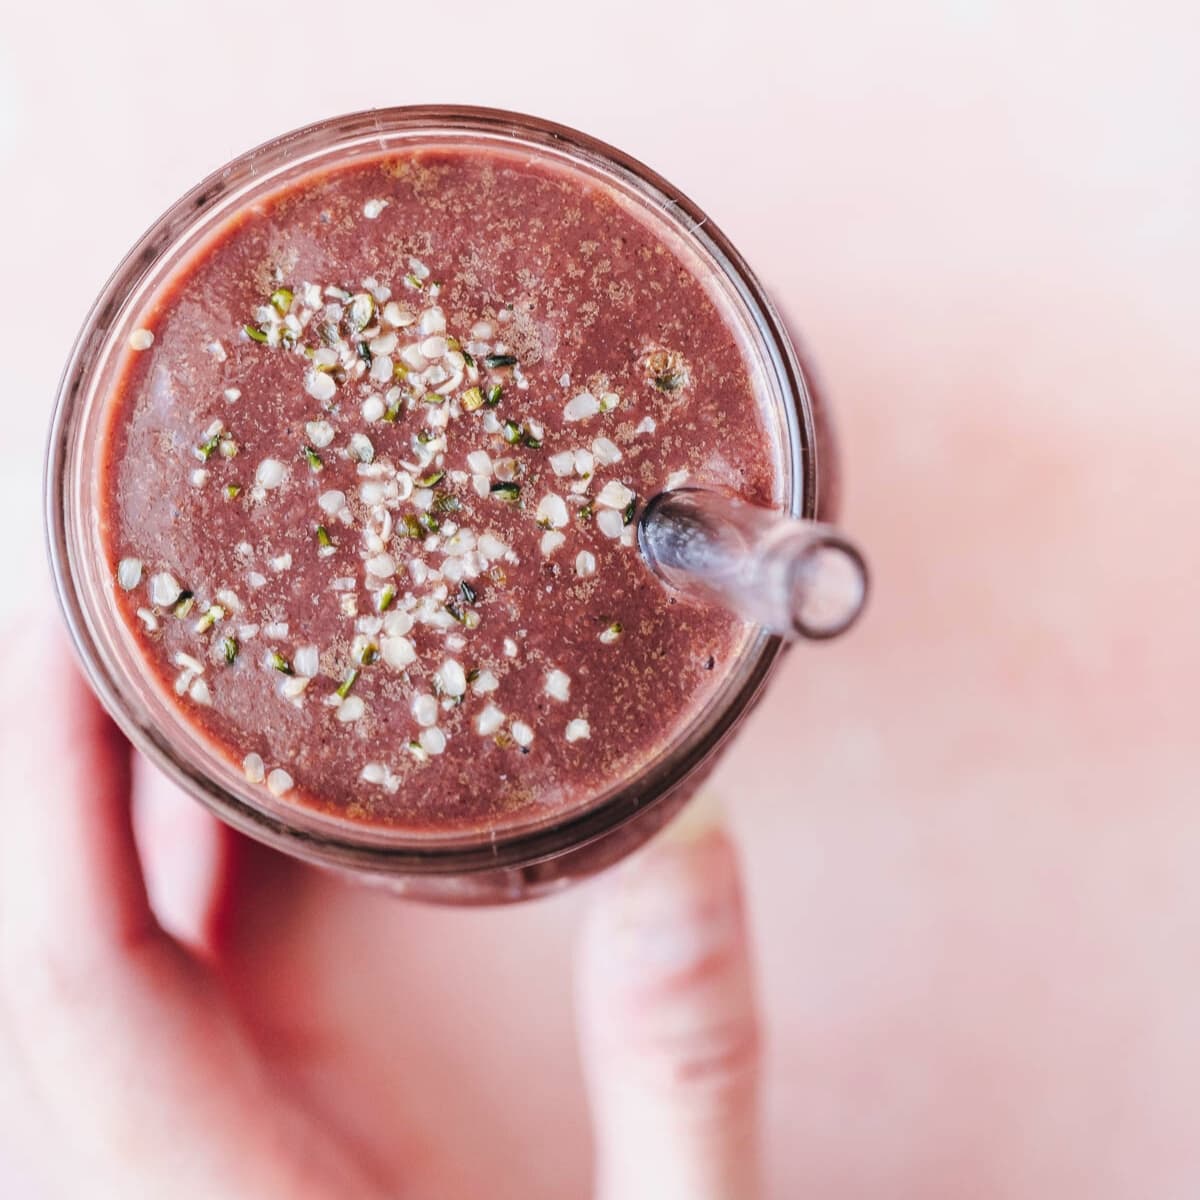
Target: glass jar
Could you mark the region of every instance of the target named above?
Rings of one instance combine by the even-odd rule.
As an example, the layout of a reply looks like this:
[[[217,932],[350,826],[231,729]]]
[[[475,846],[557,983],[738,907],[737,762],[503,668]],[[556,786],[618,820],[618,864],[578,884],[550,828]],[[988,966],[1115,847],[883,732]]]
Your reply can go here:
[[[372,111],[331,119],[278,138],[231,161],[179,200],[144,235],[105,285],[77,339],[61,384],[47,450],[46,495],[49,548],[58,594],[79,655],[96,694],[132,742],[178,784],[237,830],[307,862],[349,871],[408,895],[456,903],[502,902],[535,896],[602,868],[639,846],[677,811],[713,764],[715,754],[758,697],[784,646],[763,630],[750,637],[716,693],[672,743],[635,776],[624,780],[576,811],[501,830],[432,834],[370,828],[286,803],[255,787],[198,739],[178,711],[156,690],[113,606],[110,567],[101,551],[98,512],[101,415],[138,312],[213,231],[253,201],[329,166],[430,144],[504,148],[563,163],[624,197],[661,236],[685,246],[705,272],[761,382],[761,399],[779,431],[782,507],[797,517],[830,519],[836,482],[828,429],[779,315],[736,250],[699,208],[646,166],[595,139],[547,121],[496,110],[440,106]]]

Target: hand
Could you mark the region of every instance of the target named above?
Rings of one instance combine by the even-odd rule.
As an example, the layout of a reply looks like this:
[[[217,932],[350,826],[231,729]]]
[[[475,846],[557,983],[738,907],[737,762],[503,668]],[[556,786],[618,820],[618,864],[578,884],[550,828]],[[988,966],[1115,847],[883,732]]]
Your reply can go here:
[[[214,822],[185,868],[208,916],[188,940],[169,935],[150,904],[131,821],[131,749],[88,691],[58,630],[46,629],[42,638],[10,638],[0,742],[0,967],[0,1121],[22,1131],[21,1149],[52,1196],[224,1200],[365,1200],[396,1196],[456,1200],[454,1163],[413,1165],[378,1148],[364,1149],[308,1089],[299,1089],[246,998],[236,959],[224,956],[217,913],[234,899],[234,864],[250,847]],[[734,854],[725,834],[704,826],[669,834],[600,884],[584,938],[578,984],[581,1040],[595,1123],[597,1196],[604,1200],[752,1200],[758,1195],[755,1090],[758,1054],[750,971]],[[277,856],[258,852],[259,884],[268,886]]]

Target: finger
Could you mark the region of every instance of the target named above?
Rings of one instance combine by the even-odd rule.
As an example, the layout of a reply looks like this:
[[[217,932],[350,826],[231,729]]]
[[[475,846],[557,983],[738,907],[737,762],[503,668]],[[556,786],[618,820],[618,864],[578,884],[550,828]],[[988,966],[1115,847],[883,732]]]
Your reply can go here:
[[[133,800],[134,828],[150,904],[160,926],[198,955],[209,959],[218,953],[226,931],[241,849],[239,836],[176,786],[161,771],[140,754],[133,755]]]
[[[131,828],[130,805],[130,746],[96,701],[76,667],[64,633],[56,622],[43,617],[7,640],[6,686],[0,710],[0,797],[5,835],[1,840],[0,903],[6,937],[58,962],[93,960],[159,935],[147,898]]]
[[[579,976],[580,1034],[597,1139],[597,1196],[602,1200],[752,1200],[759,1195],[757,1117],[758,1034],[749,951],[735,853],[727,834],[709,820],[697,825],[694,819],[662,837],[617,874],[598,898],[585,931]]]

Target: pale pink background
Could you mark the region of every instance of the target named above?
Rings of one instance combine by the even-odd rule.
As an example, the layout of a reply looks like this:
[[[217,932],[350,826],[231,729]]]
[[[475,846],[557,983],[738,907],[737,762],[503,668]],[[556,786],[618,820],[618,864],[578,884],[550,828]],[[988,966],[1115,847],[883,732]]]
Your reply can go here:
[[[282,130],[343,109],[432,100],[492,103],[552,116],[622,145],[690,192],[741,247],[809,341],[839,415],[846,456],[846,523],[871,551],[878,586],[869,619],[844,643],[795,653],[717,779],[744,843],[769,1022],[770,1169],[777,1197],[1185,1197],[1200,1193],[1200,485],[1200,157],[1196,6],[1179,3],[737,3],[715,17],[697,3],[373,5],[124,2],[8,5],[0,51],[0,376],[4,414],[5,608],[37,558],[38,457],[56,377],[86,305],[117,259],[162,207],[224,159]],[[374,1137],[411,1119],[507,1164],[478,1194],[532,1200],[584,1193],[587,1145],[570,1032],[568,950],[582,895],[494,914],[420,910],[314,880],[273,919],[315,919],[310,952],[328,965],[329,995],[306,997],[307,1034],[349,1042],[362,1061],[361,1092],[347,1103]],[[372,1013],[408,1014],[394,1044],[353,1046]],[[400,1055],[422,1089],[392,1096],[376,1061]],[[262,1004],[287,996],[288,963],[263,963]],[[356,911],[358,937],[332,936],[342,908]]]

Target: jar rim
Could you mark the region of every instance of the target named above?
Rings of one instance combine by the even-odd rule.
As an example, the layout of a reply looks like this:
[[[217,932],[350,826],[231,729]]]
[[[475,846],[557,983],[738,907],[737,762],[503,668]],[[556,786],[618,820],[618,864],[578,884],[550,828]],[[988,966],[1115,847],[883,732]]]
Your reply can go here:
[[[810,389],[782,320],[746,261],[700,207],[645,164],[603,141],[552,121],[498,109],[436,104],[371,110],[328,118],[281,135],[235,157],[181,197],[136,241],[99,293],[74,344],[61,379],[47,445],[44,478],[47,547],[58,599],[78,655],[95,693],[132,743],[180,786],[237,829],[286,853],[327,864],[382,874],[443,875],[526,866],[573,851],[609,835],[674,792],[710,758],[754,701],[782,650],[782,641],[760,629],[753,635],[717,694],[665,753],[590,803],[532,827],[418,842],[344,822],[322,828],[300,811],[270,811],[225,787],[203,764],[204,754],[196,738],[189,739],[186,753],[155,723],[139,718],[96,629],[102,615],[91,610],[76,578],[78,549],[72,459],[83,399],[102,353],[113,345],[141,287],[188,233],[243,205],[246,191],[263,189],[283,173],[352,149],[373,138],[381,152],[442,134],[529,148],[591,166],[615,177],[658,209],[656,215],[718,267],[759,338],[782,398],[787,429],[785,505],[794,516],[815,518],[818,492],[817,442]]]

